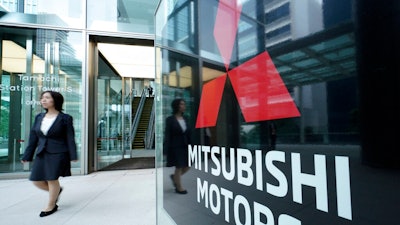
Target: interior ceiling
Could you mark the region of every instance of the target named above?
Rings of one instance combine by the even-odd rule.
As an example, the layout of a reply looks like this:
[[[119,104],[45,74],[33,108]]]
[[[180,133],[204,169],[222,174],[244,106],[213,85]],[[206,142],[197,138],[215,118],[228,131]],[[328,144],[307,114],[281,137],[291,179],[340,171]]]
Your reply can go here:
[[[22,73],[20,74],[26,73],[26,68],[27,54],[25,48],[12,41],[8,40],[3,40],[0,46],[2,46],[2,70],[11,73]],[[34,74],[45,74],[45,61],[40,57],[33,53],[32,61],[33,60],[32,66],[32,70]],[[49,71],[54,71],[54,66],[50,64]],[[64,70],[59,70],[58,73],[61,74],[65,74]]]
[[[142,46],[130,45],[116,44],[102,43],[98,43],[99,52],[103,55],[105,59],[113,68],[120,76],[125,77],[146,78],[155,79],[155,56],[154,47]]]

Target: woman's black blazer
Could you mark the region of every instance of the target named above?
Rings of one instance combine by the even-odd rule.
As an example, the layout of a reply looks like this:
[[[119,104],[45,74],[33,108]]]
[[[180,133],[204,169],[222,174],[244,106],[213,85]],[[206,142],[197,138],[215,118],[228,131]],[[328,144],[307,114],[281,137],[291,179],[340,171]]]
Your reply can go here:
[[[46,113],[41,113],[35,116],[35,120],[30,132],[29,141],[24,154],[22,160],[28,161],[32,161],[36,149],[36,155],[40,154],[41,152],[45,150],[50,153],[59,153],[68,152],[69,154],[70,160],[77,160],[77,153],[75,139],[75,134],[73,126],[73,119],[70,115],[60,112],[52,125],[49,129],[47,135],[44,135],[40,128],[43,119]]]
[[[183,117],[186,123],[187,127],[186,131],[184,132],[181,127],[179,123],[174,115],[170,116],[166,119],[166,124],[164,140],[164,147],[167,152],[173,150],[174,148],[178,148],[187,147],[189,143],[190,145],[191,143],[191,131],[190,126],[188,122],[188,118],[187,117]]]

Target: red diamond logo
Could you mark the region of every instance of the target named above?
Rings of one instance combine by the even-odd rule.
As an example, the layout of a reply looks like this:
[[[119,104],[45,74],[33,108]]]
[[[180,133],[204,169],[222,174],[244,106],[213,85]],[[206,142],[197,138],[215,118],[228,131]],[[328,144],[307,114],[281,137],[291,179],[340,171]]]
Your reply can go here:
[[[231,83],[246,122],[253,122],[277,119],[296,117],[301,116],[272,60],[267,52],[264,52],[259,55],[233,69],[227,73]],[[220,0],[214,30],[214,35],[224,63],[228,72],[242,7],[235,2],[237,1]],[[215,126],[217,119],[227,75],[224,75],[206,83],[203,87],[196,124],[196,128],[201,128]]]
[[[270,120],[300,116],[300,114],[284,83],[274,65],[268,53],[264,52],[254,58],[230,71],[229,72],[229,78],[232,84],[236,96],[246,122],[253,122],[257,121]]]

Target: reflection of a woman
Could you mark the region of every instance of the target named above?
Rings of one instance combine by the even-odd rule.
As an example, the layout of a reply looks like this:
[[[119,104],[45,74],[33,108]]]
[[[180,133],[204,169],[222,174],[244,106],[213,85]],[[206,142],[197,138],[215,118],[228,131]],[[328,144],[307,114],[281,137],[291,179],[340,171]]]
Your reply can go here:
[[[184,99],[174,99],[171,105],[173,111],[173,115],[169,116],[166,120],[165,136],[164,149],[167,155],[167,166],[170,167],[175,166],[175,173],[170,175],[171,178],[175,187],[175,192],[179,194],[185,194],[188,192],[182,186],[181,180],[181,176],[186,173],[189,169],[188,164],[188,146],[191,142],[191,131],[188,123],[188,119],[183,115],[185,111],[186,107]]]

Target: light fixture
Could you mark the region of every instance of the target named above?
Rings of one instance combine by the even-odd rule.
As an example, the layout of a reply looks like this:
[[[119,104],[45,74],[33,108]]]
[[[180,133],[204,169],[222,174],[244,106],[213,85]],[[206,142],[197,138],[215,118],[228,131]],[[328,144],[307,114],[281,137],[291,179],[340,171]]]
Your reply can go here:
[[[10,73],[19,74],[17,73],[23,74],[27,73],[26,69],[27,59],[27,50],[14,42],[9,40],[2,40],[2,70]],[[41,58],[34,54],[33,53],[32,74],[45,74],[45,61]],[[65,74],[65,72],[59,69],[58,74]],[[53,65],[50,65],[50,71],[53,71],[54,69]]]
[[[146,78],[155,79],[155,56],[154,47],[141,46],[129,45],[111,44],[107,43],[98,43],[98,48],[101,53],[117,72],[123,77]]]

